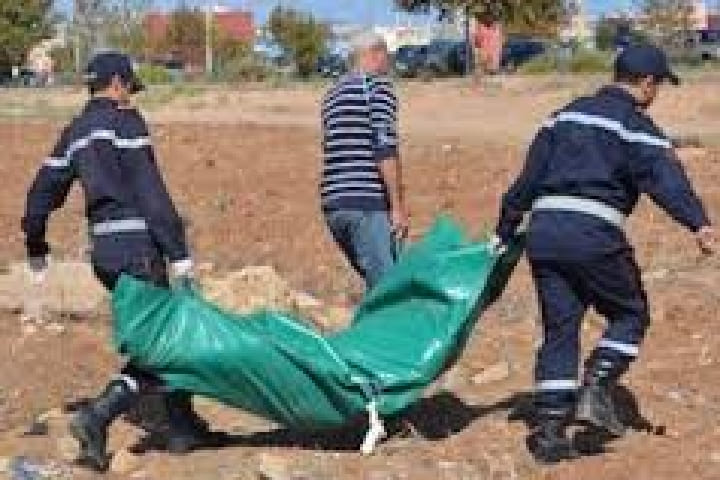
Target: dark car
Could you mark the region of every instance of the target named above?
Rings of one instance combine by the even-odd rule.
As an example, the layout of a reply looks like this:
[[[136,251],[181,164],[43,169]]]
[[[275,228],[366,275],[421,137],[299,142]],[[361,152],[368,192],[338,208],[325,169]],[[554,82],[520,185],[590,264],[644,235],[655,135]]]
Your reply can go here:
[[[526,38],[512,38],[507,40],[503,48],[501,60],[501,69],[508,71],[513,71],[522,65],[528,62],[534,58],[546,52],[547,48],[544,42],[536,39]]]
[[[698,32],[699,39],[698,46],[698,52],[702,60],[720,60],[720,30],[702,30]]]
[[[340,54],[327,54],[320,57],[318,61],[317,70],[320,75],[326,78],[336,78],[341,76],[348,72],[349,69],[347,60]]]
[[[435,40],[428,45],[427,50],[427,54],[424,67],[424,73],[431,76],[442,76],[461,75],[467,72],[467,60],[466,55],[467,49],[467,45],[464,41],[446,40]]]
[[[36,87],[42,85],[38,76],[34,71],[23,67],[19,69],[17,76],[13,77],[13,73],[9,70],[0,72],[0,85],[14,87]]]
[[[417,77],[423,69],[426,62],[428,47],[427,45],[409,45],[400,47],[395,54],[394,63],[394,68],[397,75],[404,77]]]

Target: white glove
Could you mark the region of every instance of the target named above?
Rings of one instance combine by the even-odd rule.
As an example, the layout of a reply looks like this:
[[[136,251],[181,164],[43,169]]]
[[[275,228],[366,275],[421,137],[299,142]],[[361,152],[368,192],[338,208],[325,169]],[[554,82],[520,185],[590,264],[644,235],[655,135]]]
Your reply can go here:
[[[492,253],[498,256],[500,256],[506,253],[508,249],[507,245],[504,244],[502,240],[498,235],[494,235],[489,241],[489,243]]]
[[[171,273],[172,277],[176,278],[181,277],[194,277],[194,264],[191,258],[187,259],[180,260],[171,263]]]
[[[171,263],[170,268],[171,272],[171,284],[174,289],[184,289],[193,290],[195,286],[194,281],[194,265],[192,259],[186,259],[180,260]]]

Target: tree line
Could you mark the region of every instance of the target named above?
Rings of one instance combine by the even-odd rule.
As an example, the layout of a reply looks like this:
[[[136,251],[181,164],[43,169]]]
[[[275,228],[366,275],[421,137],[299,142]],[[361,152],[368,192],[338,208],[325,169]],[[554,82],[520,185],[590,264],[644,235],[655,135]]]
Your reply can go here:
[[[146,13],[152,8],[152,0],[74,0],[73,22],[66,22],[69,46],[54,53],[59,70],[70,71],[79,70],[93,50],[99,47],[119,48],[137,57],[148,58],[162,54],[175,53],[182,61],[197,62],[204,56],[206,38],[205,15],[202,10],[182,4],[171,13],[167,34],[159,39],[148,39],[145,23]],[[567,22],[574,2],[566,0],[394,0],[397,7],[410,12],[432,11],[441,14],[455,11],[502,22],[509,33],[526,33],[551,37],[556,35]],[[53,9],[53,0],[0,0],[0,73],[24,64],[29,50],[40,41],[51,37],[62,20]],[[276,41],[291,55],[301,75],[308,75],[314,71],[316,59],[323,53],[330,34],[330,28],[310,13],[279,6],[270,13],[267,27]],[[678,33],[691,28],[692,0],[635,0],[636,9],[642,13],[640,24],[644,37],[665,45],[677,45],[683,38]],[[212,36],[215,65],[220,69],[237,70],[247,63],[252,51],[251,45],[231,38],[213,25]],[[605,40],[612,34],[615,24],[601,22],[598,30]]]

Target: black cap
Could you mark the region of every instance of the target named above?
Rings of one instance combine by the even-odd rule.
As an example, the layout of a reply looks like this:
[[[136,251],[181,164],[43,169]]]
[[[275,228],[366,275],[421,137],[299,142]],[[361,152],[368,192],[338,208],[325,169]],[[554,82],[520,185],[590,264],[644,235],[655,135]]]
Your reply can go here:
[[[615,74],[645,75],[652,75],[661,81],[668,80],[674,85],[680,85],[680,79],[672,70],[667,56],[663,50],[655,46],[647,45],[641,46],[630,46],[624,49],[618,56],[615,62]]]
[[[127,55],[117,52],[102,52],[93,56],[86,69],[85,76],[85,80],[87,84],[91,85],[95,83],[105,85],[109,84],[115,74],[128,86],[130,94],[138,93],[145,88],[135,72],[132,62]]]

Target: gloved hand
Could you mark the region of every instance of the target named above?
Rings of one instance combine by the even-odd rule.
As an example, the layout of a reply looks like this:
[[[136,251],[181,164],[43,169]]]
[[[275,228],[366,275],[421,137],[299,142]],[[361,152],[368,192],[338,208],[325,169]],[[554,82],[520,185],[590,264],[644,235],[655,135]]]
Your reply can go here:
[[[499,235],[494,235],[489,241],[490,246],[492,251],[494,255],[500,256],[506,253],[508,249],[507,245],[503,241]]]
[[[171,263],[171,288],[178,290],[195,290],[194,265],[192,259],[183,259],[185,260],[176,261]]]

